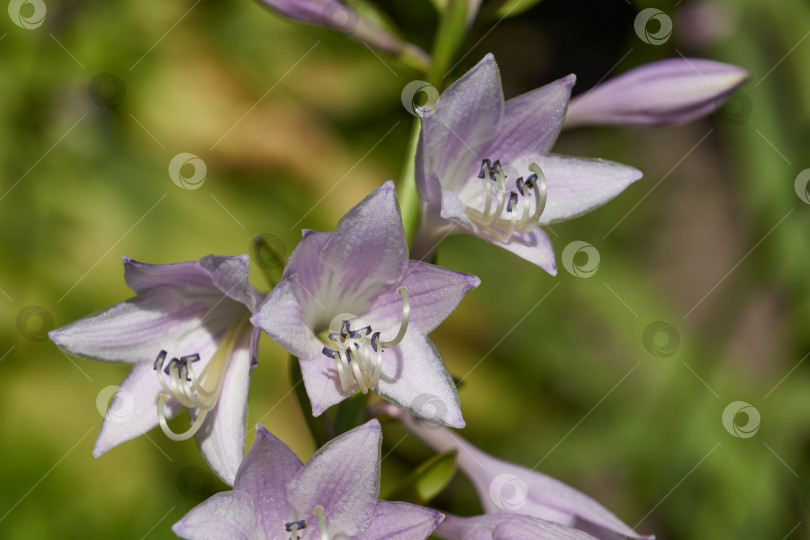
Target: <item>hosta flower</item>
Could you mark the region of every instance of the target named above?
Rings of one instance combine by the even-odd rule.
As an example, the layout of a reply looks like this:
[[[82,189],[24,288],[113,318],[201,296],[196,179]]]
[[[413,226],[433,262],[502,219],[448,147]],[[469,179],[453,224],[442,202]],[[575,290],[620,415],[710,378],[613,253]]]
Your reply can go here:
[[[683,124],[711,113],[726,101],[730,95],[750,77],[750,72],[737,66],[701,59],[678,58],[659,61],[640,66],[595,87],[570,101],[564,128],[592,124],[610,124],[656,126]]]
[[[147,432],[159,424],[170,439],[181,440],[195,436],[205,459],[218,476],[231,485],[243,456],[249,374],[255,362],[255,349],[258,331],[252,328],[249,318],[259,302],[258,296],[248,282],[248,256],[236,257],[207,256],[197,261],[163,265],[148,265],[124,258],[124,280],[137,296],[49,333],[54,343],[70,354],[108,362],[133,364],[133,368],[114,397],[94,449],[96,457],[123,442]],[[167,421],[184,410],[188,409],[192,425],[187,431],[177,434],[168,426]]]
[[[374,391],[385,399],[418,415],[426,399],[435,402],[428,412],[440,411],[435,420],[457,427],[464,426],[455,386],[434,346],[426,336],[452,312],[467,292],[479,284],[478,278],[417,261],[410,260],[393,183],[389,181],[352,209],[343,217],[334,233],[305,232],[284,270],[281,283],[273,290],[252,320],[288,351],[299,359],[304,383],[316,416],[357,391]]]
[[[537,540],[595,540],[593,536],[580,530],[551,522],[531,516],[512,514],[487,514],[471,517],[459,517],[445,514],[445,518],[433,534],[446,540],[512,540],[521,538]]]
[[[575,77],[571,75],[550,84],[507,101],[503,97],[498,69],[492,54],[488,55],[444,92],[433,110],[421,110],[422,128],[416,161],[416,182],[422,204],[422,218],[413,256],[420,257],[428,255],[443,237],[452,233],[467,232],[508,250],[554,274],[556,270],[554,253],[548,236],[538,226],[575,217],[607,202],[642,175],[636,169],[601,159],[585,159],[548,154],[560,131]]]
[[[376,500],[379,492],[381,431],[378,421],[372,420],[336,438],[324,446],[304,465],[286,445],[261,426],[257,427],[256,441],[238,471],[233,491],[216,494],[194,508],[172,528],[176,534],[189,540],[237,539],[252,540],[293,540],[298,538],[329,540],[340,538],[363,540],[400,539],[425,539],[442,519],[442,513],[411,504]]]
[[[485,453],[449,429],[417,420],[399,409],[384,404],[377,407],[377,411],[396,418],[412,433],[438,452],[457,451],[457,464],[474,485],[486,515],[503,514],[534,518],[581,530],[600,540],[614,540],[618,538],[652,539],[638,534],[598,502],[573,488],[539,472],[498,459]],[[451,518],[447,527],[473,528],[477,518],[485,526],[513,526],[539,527],[543,523],[529,520],[508,521],[485,517],[466,519],[456,524]]]

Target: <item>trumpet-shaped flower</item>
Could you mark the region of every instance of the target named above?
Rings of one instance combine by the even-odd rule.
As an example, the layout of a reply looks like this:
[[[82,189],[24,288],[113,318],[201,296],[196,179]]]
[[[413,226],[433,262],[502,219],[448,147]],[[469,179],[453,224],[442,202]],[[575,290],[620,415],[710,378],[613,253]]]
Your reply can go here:
[[[236,257],[207,256],[198,261],[152,266],[124,257],[125,281],[137,296],[49,333],[53,342],[70,354],[108,362],[133,364],[133,369],[113,397],[93,452],[97,457],[119,444],[147,432],[159,424],[168,437],[180,441],[195,436],[205,459],[218,476],[231,485],[243,457],[249,373],[254,366],[258,330],[251,327],[249,318],[261,299],[248,282],[248,256]],[[192,426],[183,433],[174,433],[166,421],[188,408]]]
[[[737,66],[701,59],[677,58],[658,61],[640,66],[593,88],[572,100],[566,115],[564,127],[597,124],[660,126],[686,123],[711,113],[726,101],[730,95],[750,77],[750,72]]]
[[[545,86],[507,101],[503,97],[498,69],[492,54],[488,55],[444,92],[434,108],[420,110],[422,129],[416,159],[416,182],[422,204],[422,218],[414,249],[416,258],[430,254],[441,239],[451,233],[468,232],[514,253],[551,273],[556,274],[555,258],[549,237],[538,226],[575,217],[607,202],[642,175],[636,169],[601,159],[585,159],[548,154],[560,131],[575,77],[571,75]]]
[[[328,442],[304,465],[290,449],[262,426],[258,426],[256,441],[238,471],[233,491],[216,494],[194,508],[180,521],[173,526],[173,531],[181,537],[190,540],[206,540],[236,538],[248,540],[281,539],[287,540],[352,538],[359,540],[404,539],[425,539],[442,519],[442,513],[411,504],[376,500],[379,494],[381,432],[379,422],[372,420]]]
[[[533,470],[500,460],[485,453],[449,429],[415,419],[406,413],[386,404],[377,406],[377,412],[396,418],[412,433],[438,452],[457,451],[457,464],[474,485],[486,515],[499,514],[533,518],[579,529],[600,540],[614,540],[618,538],[649,539],[654,538],[639,535],[597,501],[557,480]],[[542,521],[521,520],[511,521],[479,516],[455,522],[452,518],[447,526],[456,530],[507,526],[543,527]],[[480,522],[476,528],[476,518]]]
[[[385,399],[418,415],[426,401],[433,401],[430,413],[439,410],[435,420],[456,427],[464,426],[455,386],[438,352],[426,336],[452,312],[467,292],[479,284],[478,278],[410,259],[393,183],[389,182],[376,190],[343,217],[334,233],[305,232],[284,270],[281,283],[273,290],[251,321],[299,359],[304,383],[316,417],[358,390],[364,393],[371,389]]]

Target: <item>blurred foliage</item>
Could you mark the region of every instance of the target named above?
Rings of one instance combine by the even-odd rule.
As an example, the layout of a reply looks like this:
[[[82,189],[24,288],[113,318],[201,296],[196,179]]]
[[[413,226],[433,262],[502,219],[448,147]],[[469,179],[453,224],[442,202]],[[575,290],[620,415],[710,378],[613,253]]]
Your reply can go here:
[[[598,248],[602,263],[593,278],[578,279],[562,269],[555,278],[503,251],[470,237],[450,237],[441,248],[439,264],[480,276],[483,283],[433,335],[452,373],[464,381],[460,394],[468,426],[463,435],[489,453],[538,469],[589,493],[639,530],[666,538],[807,538],[810,506],[809,335],[810,313],[810,210],[794,191],[794,180],[807,165],[810,107],[810,8],[803,0],[738,0],[646,2],[545,0],[518,17],[475,26],[466,40],[456,76],[491,50],[500,64],[507,98],[574,71],[579,93],[606,76],[661,57],[700,56],[745,66],[753,79],[717,115],[692,125],[658,130],[592,129],[563,133],[555,149],[561,153],[609,158],[639,167],[646,177],[604,208],[551,230],[558,255],[571,240],[586,240]],[[337,35],[280,20],[253,2],[64,1],[48,3],[44,25],[27,31],[4,17],[0,27],[0,88],[0,220],[0,371],[3,389],[0,395],[0,537],[16,539],[85,538],[173,538],[169,526],[211,493],[225,488],[207,470],[192,442],[172,443],[157,430],[93,459],[91,452],[107,403],[96,397],[123,379],[128,368],[69,358],[43,338],[45,331],[129,297],[119,260],[125,255],[155,264],[197,259],[205,254],[246,254],[256,233],[269,233],[290,252],[305,228],[330,231],[343,213],[380,183],[399,174],[413,119],[399,102],[402,86],[420,75]],[[262,423],[305,458],[315,449],[289,385],[286,354],[265,337],[252,383],[249,424]],[[431,456],[427,449],[394,424],[385,424],[383,494]],[[438,20],[431,2],[377,2],[415,43],[429,51]],[[636,10],[653,5],[673,17],[674,33],[664,46],[647,45],[632,32]],[[725,430],[720,417],[729,402],[748,401],[761,412],[761,427],[753,438],[735,438]],[[200,189],[182,190],[167,175],[168,162],[181,151],[202,157],[208,173]],[[463,516],[480,510],[470,483],[458,475],[434,503]],[[677,331],[677,347],[657,336],[645,348],[644,330],[659,320]],[[254,284],[266,286],[257,270]]]

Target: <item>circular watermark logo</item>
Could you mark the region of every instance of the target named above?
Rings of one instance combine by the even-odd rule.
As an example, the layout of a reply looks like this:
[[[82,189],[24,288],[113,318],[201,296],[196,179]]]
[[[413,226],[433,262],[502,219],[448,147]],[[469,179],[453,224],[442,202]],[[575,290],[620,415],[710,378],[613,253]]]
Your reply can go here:
[[[203,185],[207,172],[207,168],[205,162],[200,158],[193,154],[184,152],[176,155],[171,161],[168,168],[169,175],[173,183],[179,187],[186,190],[194,190],[199,189]]]
[[[340,2],[328,2],[321,14],[322,25],[327,28],[339,33],[348,35],[353,33],[356,29],[360,21],[359,13],[352,7]]]
[[[43,0],[11,0],[8,5],[8,14],[13,23],[21,28],[28,29],[38,29],[44,22],[47,10],[46,6]]]
[[[283,268],[286,264],[288,256],[288,252],[286,244],[278,237],[269,233],[262,233],[256,235],[253,239],[253,249],[257,264],[266,269],[273,268]]]
[[[760,414],[758,410],[750,404],[742,401],[736,401],[729,404],[724,410],[722,416],[722,422],[724,427],[729,434],[739,438],[751,438],[756,434],[760,426]],[[745,424],[737,423],[740,415],[744,417]]]
[[[724,105],[720,110],[718,115],[721,120],[728,124],[735,125],[741,125],[745,123],[750,119],[753,109],[753,102],[749,96],[743,91],[737,91],[730,96]]]
[[[441,427],[441,420],[446,417],[448,410],[446,403],[440,397],[428,393],[418,395],[414,400],[409,407],[411,413],[418,418],[417,423],[425,429],[434,430]]]
[[[30,305],[22,309],[18,314],[16,320],[16,326],[19,333],[27,340],[33,342],[41,342],[48,339],[48,333],[54,326],[54,320],[52,315],[43,307],[34,305]]]
[[[565,269],[571,274],[577,277],[584,278],[592,277],[597,271],[600,263],[600,255],[598,250],[592,245],[584,241],[573,241],[566,246],[562,253],[562,262]]]
[[[528,486],[522,479],[515,475],[504,473],[495,477],[490,484],[489,489],[489,496],[492,502],[499,508],[506,511],[511,512],[517,511],[523,507],[528,497]]]
[[[217,491],[217,480],[211,472],[201,467],[195,466],[189,466],[182,469],[178,475],[176,483],[178,490],[185,498],[194,503],[198,503],[203,501],[212,495]]]
[[[652,355],[661,358],[669,358],[676,354],[679,348],[680,342],[680,333],[674,326],[664,321],[655,321],[646,326],[642,335],[642,342],[646,350]]]
[[[797,195],[805,204],[810,204],[810,190],[807,188],[810,183],[810,167],[800,172],[797,176],[794,183],[794,188]]]
[[[97,394],[96,405],[99,414],[107,420],[117,423],[122,423],[131,418],[135,410],[135,399],[131,392],[119,386],[111,385],[104,388]]]
[[[673,28],[672,20],[666,13],[658,9],[650,7],[642,10],[638,13],[634,21],[634,28],[637,35],[643,42],[653,45],[661,45],[667,42],[671,36]]]
[[[403,89],[401,96],[401,100],[404,107],[410,114],[421,117],[429,117],[434,113],[438,104],[440,95],[437,89],[425,81],[415,80],[408,83]]]
[[[88,90],[90,97],[95,104],[102,108],[109,109],[115,109],[123,103],[127,90],[125,83],[122,79],[113,74],[107,73],[99,73],[93,78],[89,84]]]

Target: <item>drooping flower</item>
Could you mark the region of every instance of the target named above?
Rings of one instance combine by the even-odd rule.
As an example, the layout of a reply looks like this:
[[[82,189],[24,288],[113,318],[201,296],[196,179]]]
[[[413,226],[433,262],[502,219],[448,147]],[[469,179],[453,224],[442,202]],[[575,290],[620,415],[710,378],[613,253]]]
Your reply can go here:
[[[498,459],[485,453],[449,429],[417,419],[398,409],[387,404],[381,404],[375,407],[375,412],[393,417],[399,421],[403,426],[437,452],[457,451],[457,465],[474,485],[486,515],[503,514],[535,518],[584,531],[599,540],[615,540],[619,538],[650,539],[655,537],[639,535],[598,502],[564,483],[536,471]],[[504,521],[481,516],[481,527],[498,526],[541,526],[524,520]],[[447,525],[451,528],[474,528],[476,517],[456,523],[452,518]]]
[[[455,385],[433,344],[426,336],[452,312],[467,292],[479,284],[478,278],[410,259],[393,183],[387,182],[348,212],[339,223],[335,233],[304,232],[284,271],[281,283],[273,290],[251,321],[299,359],[304,382],[315,416],[359,390],[364,393],[371,389],[388,401],[417,415],[435,414],[434,420],[456,427],[464,426]],[[420,411],[428,400],[433,403],[429,411]]]
[[[571,75],[540,88],[507,101],[503,97],[498,69],[493,56],[489,54],[444,92],[433,109],[421,109],[422,127],[416,160],[416,182],[422,204],[422,219],[412,255],[417,258],[426,257],[446,235],[467,232],[506,249],[554,274],[556,269],[554,252],[549,237],[539,226],[575,217],[606,203],[642,175],[636,169],[605,160],[568,157],[548,154],[560,131],[575,77]]]
[[[561,525],[532,516],[513,514],[486,514],[472,517],[460,517],[446,514],[444,519],[434,532],[435,535],[446,540],[511,540],[521,538],[537,540],[595,540],[594,537],[578,529]]]
[[[258,332],[248,321],[261,299],[248,282],[248,256],[222,257],[211,255],[197,261],[153,266],[124,258],[124,279],[136,296],[49,333],[54,343],[70,354],[106,362],[132,364],[133,368],[113,398],[93,452],[98,457],[115,446],[150,430],[159,424],[168,437],[180,441],[195,436],[204,457],[212,469],[224,481],[232,485],[238,467],[243,458],[249,373],[255,367]],[[181,434],[173,432],[166,421],[188,408],[192,426]]]
[[[701,59],[678,58],[654,62],[640,66],[595,87],[570,101],[564,127],[601,124],[655,126],[677,125],[689,122],[711,113],[726,101],[751,75],[748,71],[737,66]]]
[[[430,62],[429,56],[417,46],[402,39],[393,33],[388,31],[371,19],[361,14],[353,7],[340,0],[257,0],[263,5],[284,17],[303,23],[323,27],[336,32],[347,35],[357,40],[385,53],[409,59],[424,67],[428,66]]]
[[[407,503],[379,501],[381,428],[377,420],[372,420],[328,442],[304,465],[288,446],[268,432],[263,426],[257,426],[256,441],[238,471],[233,491],[218,493],[194,508],[180,521],[173,526],[173,531],[182,538],[193,540],[236,538],[253,540],[268,539],[322,539],[350,538],[360,540],[401,539],[425,539],[443,518],[439,512]]]

